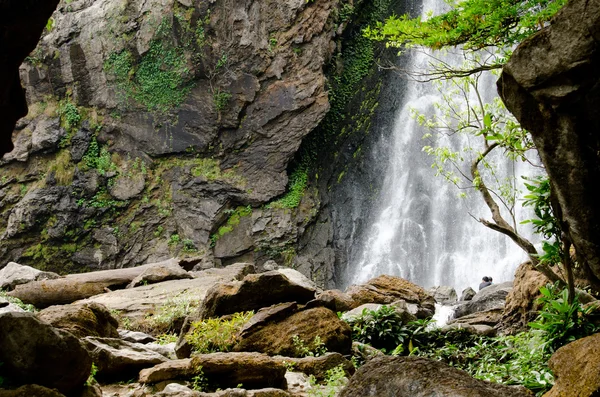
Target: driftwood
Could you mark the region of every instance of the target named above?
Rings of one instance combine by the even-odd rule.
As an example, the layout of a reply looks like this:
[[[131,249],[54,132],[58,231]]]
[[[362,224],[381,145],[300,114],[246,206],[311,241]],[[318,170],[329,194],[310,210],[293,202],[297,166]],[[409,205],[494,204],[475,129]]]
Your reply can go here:
[[[32,304],[38,308],[44,308],[53,305],[60,305],[67,304],[112,290],[125,288],[135,278],[148,268],[159,265],[159,263],[154,263],[136,267],[98,271],[86,273],[71,274],[59,279],[36,281],[16,286],[14,290],[8,293],[9,296],[15,297],[20,299],[25,303]],[[174,258],[166,262],[170,262],[179,263]]]

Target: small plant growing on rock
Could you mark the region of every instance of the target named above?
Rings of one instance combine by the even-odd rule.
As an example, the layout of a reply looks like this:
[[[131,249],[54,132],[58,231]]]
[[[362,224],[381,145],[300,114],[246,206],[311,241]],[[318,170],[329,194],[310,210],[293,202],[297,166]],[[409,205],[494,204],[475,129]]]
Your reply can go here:
[[[162,307],[157,312],[150,316],[146,317],[143,328],[150,328],[145,331],[156,334],[165,333],[171,331],[178,330],[177,324],[181,325],[186,317],[198,308],[200,301],[188,295],[180,295],[180,296],[168,299]]]
[[[36,312],[37,310],[34,305],[24,303],[18,298],[10,296],[4,290],[0,290],[0,297],[13,304],[28,312]]]
[[[307,343],[297,335],[294,335],[292,338],[293,345],[296,351],[296,355],[300,357],[316,357],[321,356],[327,353],[327,349],[321,339],[318,335],[313,339],[312,343]]]
[[[318,384],[314,375],[310,375],[309,380],[311,387],[308,392],[309,397],[336,397],[343,386],[344,387],[348,381],[342,365],[340,365],[326,371],[325,379],[322,385]]]
[[[250,312],[242,312],[221,318],[208,319],[203,321],[197,321],[192,324],[192,331],[185,336],[192,347],[193,352],[201,354],[205,353],[220,352],[229,352],[238,341],[238,334],[243,326],[254,314],[251,310]]]
[[[204,374],[201,366],[200,366],[196,368],[196,372],[197,374],[193,377],[191,379],[191,385],[192,389],[201,392],[207,391],[208,389],[208,382]]]

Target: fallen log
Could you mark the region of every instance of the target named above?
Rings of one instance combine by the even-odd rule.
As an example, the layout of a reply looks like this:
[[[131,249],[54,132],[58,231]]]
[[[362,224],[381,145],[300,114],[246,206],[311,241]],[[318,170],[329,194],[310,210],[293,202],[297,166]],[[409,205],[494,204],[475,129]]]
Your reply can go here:
[[[113,290],[125,288],[134,279],[144,271],[149,268],[171,262],[179,264],[177,259],[171,259],[165,262],[148,264],[135,267],[97,271],[86,273],[70,274],[62,278],[50,280],[35,281],[19,285],[7,295],[21,299],[24,303],[31,304],[40,309],[53,305],[60,305],[72,303],[78,300],[87,298]]]

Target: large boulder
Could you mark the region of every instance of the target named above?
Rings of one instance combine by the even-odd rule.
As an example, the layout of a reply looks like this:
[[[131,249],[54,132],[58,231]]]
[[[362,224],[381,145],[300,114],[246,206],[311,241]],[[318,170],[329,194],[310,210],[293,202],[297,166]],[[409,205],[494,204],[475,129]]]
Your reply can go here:
[[[278,312],[274,314],[273,320],[268,317],[262,319],[260,323],[250,321],[240,332],[240,340],[234,348],[235,351],[253,351],[265,353],[271,355],[280,355],[294,357],[299,355],[298,347],[294,343],[294,335],[309,348],[319,339],[328,351],[349,354],[351,350],[351,329],[345,322],[339,319],[335,313],[325,307],[318,307],[296,312],[282,319]]]
[[[543,397],[590,397],[598,395],[600,388],[600,342],[600,334],[594,334],[594,335],[581,339],[563,346],[554,353],[548,363],[549,366],[555,376],[555,386]]]
[[[431,318],[435,312],[435,299],[421,287],[402,278],[388,275],[381,275],[361,285],[353,285],[347,288],[346,292],[358,305],[368,303],[389,304],[401,300],[406,301],[408,305],[414,307],[413,312],[418,318]]]
[[[0,290],[13,290],[17,285],[24,284],[34,281],[46,280],[60,278],[61,276],[55,273],[41,271],[32,267],[18,264],[14,262],[9,262],[5,267],[0,270]]]
[[[167,361],[166,357],[149,348],[142,344],[132,343],[116,338],[109,338],[87,337],[82,340],[89,352],[93,360],[97,367],[97,378],[107,380],[126,380],[130,379],[138,374],[140,370],[151,367],[157,364]]]
[[[448,329],[463,328],[473,333],[493,336],[497,333],[496,326],[501,322],[503,314],[502,309],[494,309],[485,311],[472,313],[461,317],[457,319],[450,320],[442,329]]]
[[[64,394],[59,392],[54,389],[50,389],[42,386],[36,385],[24,385],[20,387],[12,390],[4,390],[0,389],[0,397],[64,397]]]
[[[458,298],[456,291],[453,287],[447,286],[435,286],[437,287],[430,288],[427,292],[432,295],[437,303],[443,304],[450,305],[457,302]]]
[[[17,385],[30,384],[36,384],[50,388],[55,388],[64,394],[69,394],[82,387],[90,374],[92,362],[89,354],[76,337],[68,332],[55,328],[39,320],[31,313],[13,313],[0,314],[0,360],[3,364],[0,368],[0,375]]]
[[[537,316],[537,312],[542,306],[536,301],[541,295],[539,289],[551,281],[534,268],[531,262],[524,262],[517,268],[513,284],[513,288],[507,295],[501,323],[501,328],[504,333],[509,334],[514,334],[524,330],[528,329],[528,323],[534,320]]]
[[[438,361],[415,357],[404,357],[382,356],[374,358],[358,369],[358,370],[341,392],[339,397],[431,397],[435,396],[462,397],[533,397],[533,394],[522,387],[513,387],[474,379],[468,373]]]
[[[454,311],[453,316],[454,319],[462,317],[473,313],[491,310],[502,310],[504,309],[506,297],[512,289],[512,282],[505,282],[498,284],[494,284],[484,288],[475,295],[472,300],[457,306]]]
[[[363,313],[367,313],[370,311],[378,311],[384,305],[371,303],[369,304],[364,304],[357,307],[344,313],[341,317],[344,321],[348,321],[352,322],[352,320],[363,315]],[[392,307],[401,319],[403,323],[405,323],[417,320],[417,317],[410,312],[405,301],[398,301],[386,306]]]
[[[302,304],[314,299],[316,290],[310,286],[298,284],[292,281],[286,276],[276,270],[258,274],[250,274],[241,281],[237,282],[218,284],[209,290],[203,303],[198,318],[203,319],[221,316],[238,312],[253,311],[276,304],[284,302],[295,302]]]
[[[92,302],[93,303],[75,304],[49,307],[37,313],[37,317],[57,328],[63,329],[80,338],[90,336],[118,338],[120,334],[117,332],[118,322],[104,305]]]
[[[247,389],[269,387],[284,387],[286,367],[281,361],[260,353],[239,352],[241,353],[216,353],[196,355],[191,359],[174,360],[140,371],[139,378],[139,383],[157,383],[170,380],[188,379],[201,373],[211,386],[220,388],[235,387],[241,384]]]
[[[354,301],[348,294],[336,289],[331,290],[326,290],[321,292],[316,295],[315,300],[315,305],[321,305],[326,307],[336,312],[345,312],[357,306]]]
[[[568,2],[554,18],[551,25],[524,41],[518,46],[505,66],[498,82],[498,91],[508,109],[531,135],[552,184],[553,208],[558,209],[564,232],[568,234],[576,249],[580,266],[587,271],[590,282],[600,290],[600,213],[595,186],[600,177],[600,143],[595,132],[600,130],[600,2],[584,0],[573,0]]]

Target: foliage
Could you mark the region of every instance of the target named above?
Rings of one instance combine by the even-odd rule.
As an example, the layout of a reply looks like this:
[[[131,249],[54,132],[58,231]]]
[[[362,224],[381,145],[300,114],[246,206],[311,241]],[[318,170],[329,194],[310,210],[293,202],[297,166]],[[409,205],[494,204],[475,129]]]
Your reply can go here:
[[[309,375],[309,383],[311,387],[308,391],[308,397],[333,397],[337,396],[341,388],[345,386],[348,381],[342,364],[337,366],[326,371],[325,379],[323,385],[319,385],[314,375]]]
[[[208,382],[200,365],[196,370],[196,375],[191,379],[192,381],[191,386],[193,390],[201,392],[207,391],[209,386]]]
[[[282,197],[275,201],[269,204],[269,208],[295,208],[300,204],[306,188],[308,180],[308,166],[305,164],[296,168],[289,178],[287,193]]]
[[[158,335],[156,338],[156,342],[161,345],[164,345],[172,343],[176,343],[178,339],[178,335],[174,333],[165,333]]]
[[[536,320],[528,324],[531,328],[541,330],[551,349],[553,351],[566,344],[575,340],[589,335],[598,331],[597,327],[592,323],[588,321],[587,316],[592,312],[593,308],[584,308],[575,295],[573,302],[569,304],[568,297],[568,290],[559,288],[557,284],[550,284],[540,289],[542,295],[537,302],[542,303],[542,308]]]
[[[71,100],[70,95],[60,101],[58,107],[58,114],[65,129],[70,130],[77,128],[82,119],[81,113],[75,104]]]
[[[215,91],[213,95],[213,101],[216,109],[219,111],[223,110],[226,106],[231,98],[232,94],[228,92],[217,89]]]
[[[146,317],[145,321],[154,333],[157,334],[166,333],[173,330],[173,324],[177,321],[183,321],[184,318],[199,308],[200,301],[196,298],[186,294],[171,298],[170,298],[152,315]]]
[[[228,352],[237,343],[238,333],[246,322],[255,314],[252,312],[243,312],[234,314],[229,318],[214,318],[193,322],[190,332],[185,337],[190,344],[193,352],[201,354],[205,353],[222,352]]]
[[[407,339],[409,334],[400,316],[393,306],[382,305],[378,310],[363,309],[361,315],[354,317],[350,317],[346,320],[352,329],[352,339],[359,342],[367,344],[384,351],[391,351]]]
[[[250,216],[252,213],[252,208],[249,204],[248,206],[240,206],[235,209],[226,210],[225,213],[229,214],[228,218],[224,225],[219,228],[210,238],[211,246],[215,245],[217,240],[224,235],[233,231],[234,227],[238,225],[242,217]]]
[[[534,178],[522,177],[530,183],[525,182],[524,184],[529,193],[524,196],[523,206],[528,207],[533,207],[536,218],[525,220],[520,223],[532,223],[534,231],[549,241],[542,241],[542,248],[543,254],[539,256],[541,262],[548,263],[552,265],[560,263],[562,258],[566,255],[561,246],[561,229],[558,221],[554,214],[551,203],[551,192],[550,181],[547,176],[532,177]]]
[[[165,17],[157,29],[155,37],[150,43],[149,50],[142,55],[139,59],[135,59],[128,49],[111,54],[104,64],[104,70],[113,76],[118,95],[121,102],[126,105],[131,98],[146,107],[148,111],[161,113],[165,113],[181,104],[189,93],[193,85],[191,81],[193,77],[190,72],[186,58],[186,51],[191,43],[195,42],[199,45],[204,45],[204,29],[194,33],[202,35],[179,43],[171,34],[173,27],[172,21]],[[182,34],[190,30],[186,29]]]
[[[445,0],[452,7],[448,12],[435,16],[428,14],[426,18],[411,18],[407,15],[390,17],[383,23],[378,23],[365,30],[365,36],[375,40],[385,40],[388,46],[397,48],[424,47],[436,49],[461,45],[467,50],[476,50],[487,47],[511,48],[543,27],[567,1],[565,0],[524,0],[520,1],[510,0]]]
[[[222,180],[238,186],[243,186],[247,183],[244,178],[236,173],[234,169],[222,171],[220,167],[220,162],[211,158],[196,158],[191,161],[192,168],[191,169],[191,174],[195,177],[203,177],[210,181]]]
[[[295,351],[296,356],[301,357],[316,357],[321,356],[327,353],[327,349],[319,336],[315,336],[315,337],[311,343],[307,343],[297,335],[293,335],[292,341]]]
[[[106,175],[107,172],[116,170],[116,165],[112,161],[111,155],[106,146],[100,146],[96,138],[97,137],[93,137],[89,145],[87,150],[82,159],[83,163],[87,169],[96,169],[102,175]]]
[[[27,312],[36,312],[37,310],[34,305],[30,304],[27,304],[23,303],[23,301],[18,298],[8,295],[6,291],[2,290],[0,290],[0,298],[9,302],[10,303],[15,305]]]
[[[96,383],[97,383],[95,377],[98,371],[98,368],[96,364],[94,363],[92,363],[91,370],[90,374],[85,384],[88,386],[92,385]]]

